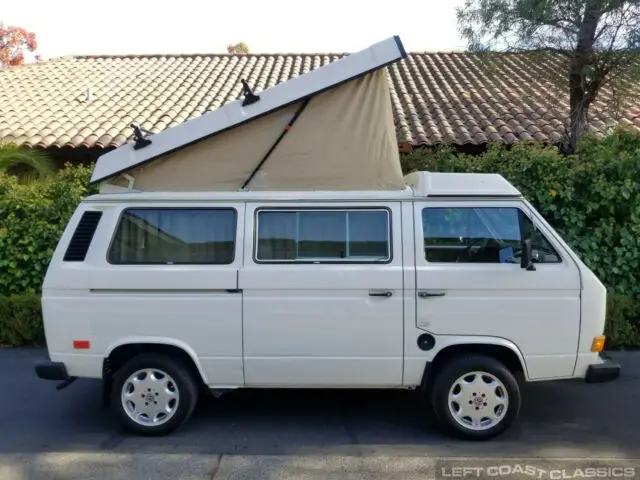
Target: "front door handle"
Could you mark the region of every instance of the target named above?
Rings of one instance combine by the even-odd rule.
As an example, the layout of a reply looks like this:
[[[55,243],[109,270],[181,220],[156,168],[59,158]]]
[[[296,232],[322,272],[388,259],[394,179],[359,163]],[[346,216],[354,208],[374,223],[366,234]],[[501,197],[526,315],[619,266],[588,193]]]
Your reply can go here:
[[[446,292],[442,291],[421,291],[417,294],[420,298],[441,297],[446,295]]]
[[[391,297],[393,294],[393,292],[389,290],[370,290],[369,292],[369,296],[378,297]]]

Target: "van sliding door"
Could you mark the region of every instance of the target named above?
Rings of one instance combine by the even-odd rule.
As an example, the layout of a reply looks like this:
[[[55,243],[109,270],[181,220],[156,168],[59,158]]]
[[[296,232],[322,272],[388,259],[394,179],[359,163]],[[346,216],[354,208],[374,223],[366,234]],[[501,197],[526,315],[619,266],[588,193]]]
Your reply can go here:
[[[403,280],[400,203],[378,203],[339,204],[296,203],[295,207],[278,204],[248,204],[245,229],[255,234],[245,236],[245,261],[239,279],[239,287],[243,290],[244,356],[245,380],[247,385],[298,386],[394,386],[402,385],[403,352]]]

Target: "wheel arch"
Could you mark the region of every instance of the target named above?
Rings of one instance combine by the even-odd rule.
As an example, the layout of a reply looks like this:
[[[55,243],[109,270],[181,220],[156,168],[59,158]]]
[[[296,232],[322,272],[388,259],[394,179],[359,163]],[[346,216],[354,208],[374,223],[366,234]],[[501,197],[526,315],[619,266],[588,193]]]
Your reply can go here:
[[[442,367],[449,360],[458,356],[468,354],[483,354],[494,358],[502,362],[512,373],[516,374],[520,373],[525,380],[529,380],[526,364],[523,354],[514,343],[506,339],[498,337],[482,337],[471,336],[467,337],[455,337],[443,340],[439,339],[440,348],[433,358],[433,360],[426,365],[421,385],[423,389],[427,388],[433,377]]]
[[[195,352],[188,344],[177,339],[161,337],[130,337],[114,343],[107,348],[103,362],[103,379],[106,385],[110,383],[110,379],[114,372],[128,360],[137,354],[146,353],[163,353],[181,358],[191,369],[203,386],[207,386],[207,378]]]

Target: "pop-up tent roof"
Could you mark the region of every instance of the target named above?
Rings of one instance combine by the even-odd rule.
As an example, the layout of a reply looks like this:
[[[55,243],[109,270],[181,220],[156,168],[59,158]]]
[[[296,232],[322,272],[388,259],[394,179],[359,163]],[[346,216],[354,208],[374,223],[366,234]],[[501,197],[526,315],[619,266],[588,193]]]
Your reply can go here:
[[[253,93],[249,85],[244,83],[244,98],[162,132],[147,135],[141,130],[136,130],[135,141],[103,155],[98,160],[91,179],[92,183],[150,191],[253,190],[332,190],[403,189],[405,185],[401,172],[388,83],[384,67],[403,58],[406,54],[399,37],[392,37],[368,48],[258,93]]]

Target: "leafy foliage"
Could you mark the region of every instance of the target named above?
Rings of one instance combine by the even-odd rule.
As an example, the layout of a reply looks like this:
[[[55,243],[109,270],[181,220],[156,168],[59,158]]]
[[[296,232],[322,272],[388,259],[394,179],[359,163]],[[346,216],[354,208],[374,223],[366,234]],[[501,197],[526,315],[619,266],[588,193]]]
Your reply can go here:
[[[608,295],[607,316],[607,321],[605,331],[607,337],[606,348],[621,348],[630,347],[635,348],[640,347],[640,299],[631,296],[615,295]]]
[[[66,224],[80,201],[93,190],[88,187],[90,169],[82,166],[68,167],[41,181],[22,184],[13,176],[0,175],[0,295],[39,291],[50,259]]]
[[[640,13],[640,3],[636,0],[466,0],[464,6],[456,10],[462,33],[473,49],[502,48],[533,50],[546,47],[561,50],[571,50],[575,48],[578,38],[588,21],[594,20],[596,29],[592,42],[593,48],[600,51],[615,50],[632,50],[640,45],[636,30]]]
[[[509,50],[535,52],[558,52],[564,59],[562,68],[548,68],[549,77],[542,82],[551,81],[559,88],[568,93],[569,113],[564,134],[566,151],[572,152],[576,151],[579,141],[588,130],[588,112],[603,87],[610,86],[612,108],[621,109],[620,103],[629,103],[636,83],[640,78],[640,34],[640,2],[636,0],[466,0],[463,7],[456,9],[460,31],[472,50],[482,51],[497,50]]]
[[[27,51],[32,52],[36,50],[37,44],[35,34],[19,27],[10,26],[6,27],[0,22],[0,66],[12,66],[24,64],[24,55]]]
[[[240,42],[236,44],[228,44],[227,49],[228,53],[233,54],[247,54],[249,53],[249,49],[248,45],[242,42]]]
[[[39,150],[21,147],[13,144],[0,142],[0,173],[9,174],[15,174],[22,179],[26,178],[43,177],[49,176],[55,172],[55,164],[46,154]]]
[[[14,295],[7,297],[0,296],[0,346],[37,346],[45,344],[45,339],[41,308],[41,299],[39,295],[35,294],[24,294],[20,295]]]

